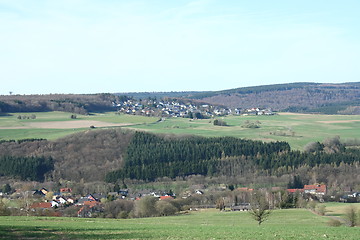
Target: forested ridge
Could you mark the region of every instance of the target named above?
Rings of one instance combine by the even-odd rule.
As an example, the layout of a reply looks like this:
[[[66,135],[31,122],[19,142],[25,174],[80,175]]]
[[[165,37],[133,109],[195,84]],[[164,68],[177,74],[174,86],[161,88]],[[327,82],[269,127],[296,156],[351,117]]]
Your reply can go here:
[[[360,114],[360,82],[355,83],[329,84],[305,83],[299,83],[279,84],[241,88],[219,91],[199,93],[192,97],[211,104],[225,105],[232,108],[251,108],[255,107],[266,108],[271,108],[276,111],[300,112],[307,113],[338,114]]]
[[[77,182],[82,180],[86,182],[99,181],[117,182],[126,179],[152,181],[166,177],[173,179],[193,175],[200,175],[210,177],[230,177],[240,179],[247,182],[256,181],[262,176],[275,176],[280,177],[287,174],[294,174],[302,169],[308,169],[302,175],[308,182],[310,178],[314,179],[331,177],[330,181],[340,178],[345,182],[356,181],[356,178],[349,178],[346,172],[338,172],[348,167],[356,172],[359,168],[360,154],[360,149],[342,145],[339,138],[333,138],[322,143],[312,143],[307,145],[304,151],[293,151],[287,142],[271,142],[267,143],[230,137],[212,137],[159,135],[143,132],[136,132],[119,129],[110,129],[106,130],[90,130],[53,141],[41,139],[31,139],[16,141],[0,141],[0,175],[26,180],[55,180],[64,179]],[[328,175],[323,175],[321,169],[327,169]],[[308,176],[313,171],[317,172],[316,176]]]
[[[327,145],[319,144],[318,149],[306,151],[307,152],[292,151],[287,142],[275,142],[265,143],[258,141],[245,140],[229,137],[208,138],[200,137],[167,138],[148,133],[140,132],[136,132],[127,149],[127,153],[125,159],[125,166],[121,169],[108,173],[105,179],[109,182],[114,182],[125,178],[147,180],[153,181],[157,178],[166,177],[174,178],[180,176],[182,177],[190,175],[220,176],[222,174],[229,176],[236,176],[249,169],[253,171],[258,170],[266,172],[266,174],[288,173],[302,166],[314,167],[323,164],[333,164],[337,167],[340,163],[349,164],[359,162],[360,150],[356,149],[346,149],[339,145],[339,141],[330,141]]]

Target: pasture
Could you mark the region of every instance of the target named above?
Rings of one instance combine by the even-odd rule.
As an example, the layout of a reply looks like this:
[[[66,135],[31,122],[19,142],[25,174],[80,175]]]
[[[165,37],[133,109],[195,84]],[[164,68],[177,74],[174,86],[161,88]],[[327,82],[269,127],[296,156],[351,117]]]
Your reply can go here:
[[[230,136],[255,140],[268,141],[285,141],[289,143],[293,149],[302,150],[307,143],[317,141],[322,141],[327,138],[339,135],[343,140],[357,138],[360,134],[360,116],[340,115],[325,115],[301,114],[279,113],[279,115],[269,116],[231,116],[217,118],[226,122],[229,126],[215,126],[212,119],[191,120],[184,118],[173,118],[150,125],[139,125],[134,128],[138,129],[142,129],[157,133],[190,134],[194,134],[204,136]],[[247,128],[241,127],[247,122],[259,122],[259,128]]]
[[[111,113],[95,113],[88,115],[76,115],[76,119],[71,119],[71,113],[63,112],[37,112],[33,113],[10,113],[5,116],[0,116],[0,140],[35,138],[42,138],[51,140],[66,136],[70,134],[87,130],[92,126],[99,128],[108,128],[117,127],[132,126],[140,124],[145,125],[152,123],[158,120],[158,118],[152,118],[140,116],[126,115],[118,115],[113,112]],[[37,118],[33,119],[18,119],[18,116],[30,116],[34,114]]]
[[[352,206],[356,208],[354,209],[360,210],[360,203],[343,203],[331,202],[323,203],[324,206],[325,204],[326,210],[326,215],[329,216],[333,216],[340,217],[345,219],[346,218],[345,214],[351,205]]]
[[[321,217],[312,213],[308,210],[302,209],[275,210],[266,222],[259,226],[250,216],[247,212],[221,212],[213,210],[203,210],[175,216],[167,217],[132,219],[98,219],[38,217],[0,217],[0,239],[358,239],[358,229],[343,226],[339,227],[331,227],[327,226],[328,217]]]
[[[272,116],[230,116],[215,118],[225,121],[228,126],[215,126],[213,123],[214,119],[199,119],[193,120],[186,118],[168,118],[161,121],[155,117],[148,117],[110,113],[94,113],[87,116],[81,115],[77,115],[77,119],[70,119],[71,113],[59,112],[47,112],[45,113],[13,113],[6,116],[0,116],[0,140],[32,138],[37,138],[56,139],[76,132],[88,130],[90,126],[101,128],[121,127],[147,131],[156,133],[177,134],[187,135],[191,134],[203,136],[230,136],[249,139],[265,141],[285,141],[289,143],[293,149],[302,150],[307,143],[315,141],[322,141],[329,137],[340,136],[342,140],[358,138],[360,135],[360,116],[356,115],[326,115],[282,113]],[[258,123],[259,128],[249,128],[243,127],[246,122],[254,123]],[[35,114],[37,119],[18,119],[19,115],[29,116]]]

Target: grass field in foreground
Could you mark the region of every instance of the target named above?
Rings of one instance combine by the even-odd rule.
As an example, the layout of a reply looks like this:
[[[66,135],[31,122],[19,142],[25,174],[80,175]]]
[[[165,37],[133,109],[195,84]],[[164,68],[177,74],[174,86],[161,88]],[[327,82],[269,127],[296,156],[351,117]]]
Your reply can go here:
[[[144,130],[157,133],[176,134],[191,134],[203,136],[230,136],[249,139],[267,141],[287,141],[293,149],[297,149],[302,150],[307,143],[314,141],[322,141],[329,137],[339,136],[343,139],[351,139],[360,137],[360,115],[331,115],[297,114],[282,113],[272,116],[236,116],[218,117],[226,122],[229,126],[213,126],[213,119],[191,120],[187,118],[168,118],[163,121],[157,122],[159,118],[153,117],[136,116],[123,114],[119,115],[113,112],[103,113],[94,113],[87,116],[81,115],[77,115],[77,119],[70,119],[71,113],[59,112],[40,113],[13,113],[6,116],[0,116],[0,139],[13,139],[38,138],[55,139],[76,132],[88,130],[90,125],[94,125],[98,128],[105,127],[124,127],[133,129]],[[254,122],[259,121],[260,128],[252,129],[242,127],[246,121]],[[25,116],[31,116],[31,114],[35,114],[37,119],[17,119],[18,115]]]
[[[331,227],[327,226],[328,217],[321,217],[303,209],[293,209],[289,210],[275,210],[266,222],[260,226],[245,212],[221,212],[213,210],[200,211],[189,214],[170,217],[115,220],[117,219],[91,219],[69,218],[31,217],[0,217],[0,238],[5,239],[358,239],[358,228],[351,228],[343,226],[339,227]]]

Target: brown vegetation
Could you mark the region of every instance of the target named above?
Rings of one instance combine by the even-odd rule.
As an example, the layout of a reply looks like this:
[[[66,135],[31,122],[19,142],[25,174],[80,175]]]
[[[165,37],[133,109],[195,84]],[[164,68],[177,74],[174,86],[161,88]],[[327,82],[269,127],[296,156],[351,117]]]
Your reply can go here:
[[[51,156],[55,162],[55,169],[49,178],[54,180],[65,179],[76,181],[83,179],[87,182],[102,181],[106,173],[111,170],[121,168],[123,164],[123,155],[133,134],[132,132],[121,130],[123,129],[113,129],[109,130],[95,130],[74,134],[64,138],[53,141],[36,141],[17,143],[19,142],[5,142],[0,145],[0,156],[10,155],[17,156]]]

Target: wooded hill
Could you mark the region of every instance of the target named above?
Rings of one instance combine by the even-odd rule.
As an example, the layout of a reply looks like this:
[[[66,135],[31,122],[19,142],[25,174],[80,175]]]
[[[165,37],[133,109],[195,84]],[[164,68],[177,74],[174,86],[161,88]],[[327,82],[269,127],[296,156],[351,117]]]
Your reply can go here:
[[[110,111],[114,110],[113,104],[123,100],[128,97],[122,96],[118,96],[106,93],[100,94],[59,94],[37,95],[0,95],[0,113],[17,112],[37,112],[58,111],[62,111],[80,114],[87,114],[90,112],[95,112]]]
[[[0,161],[5,163],[6,158],[13,157],[20,161],[31,160],[31,157],[37,157],[39,161],[43,159],[46,160],[51,158],[54,170],[45,174],[45,176],[48,180],[54,179],[55,180],[63,179],[75,181],[85,180],[86,182],[99,181],[103,181],[106,173],[112,170],[121,168],[123,165],[123,157],[130,140],[134,133],[130,131],[126,131],[121,129],[110,129],[108,130],[91,130],[84,132],[78,133],[53,141],[44,140],[14,141],[2,141],[0,144]],[[6,172],[2,171],[0,163],[0,175],[12,176],[17,175],[18,178],[32,180],[40,180],[45,177],[35,179],[29,169],[28,174],[19,175],[18,172],[27,171],[27,169],[19,170],[15,169]],[[22,165],[16,165],[18,168]]]
[[[330,84],[306,83],[301,83],[279,84],[240,88],[221,91],[209,92],[205,92],[193,95],[192,98],[213,104],[225,105],[234,108],[251,108],[255,107],[264,108],[271,108],[276,111],[300,112],[307,113],[340,114],[360,114],[360,82],[354,83]]]
[[[205,138],[206,137],[155,135],[150,133],[127,131],[120,129],[109,129],[107,130],[90,130],[53,141],[38,139],[32,139],[25,141],[0,141],[0,175],[25,180],[50,180],[57,181],[61,179],[77,182],[93,182],[97,181],[120,182],[124,179],[130,179],[152,181],[166,177],[173,179],[178,177],[183,178],[195,175],[200,175],[220,179],[221,183],[228,182],[247,184],[261,183],[268,184],[279,182],[283,183],[288,181],[290,175],[298,174],[305,183],[322,182],[336,186],[356,187],[360,179],[360,150],[355,148],[345,148],[337,138],[318,143],[308,145],[305,152],[293,151],[286,142],[278,142],[266,143],[229,137]]]

